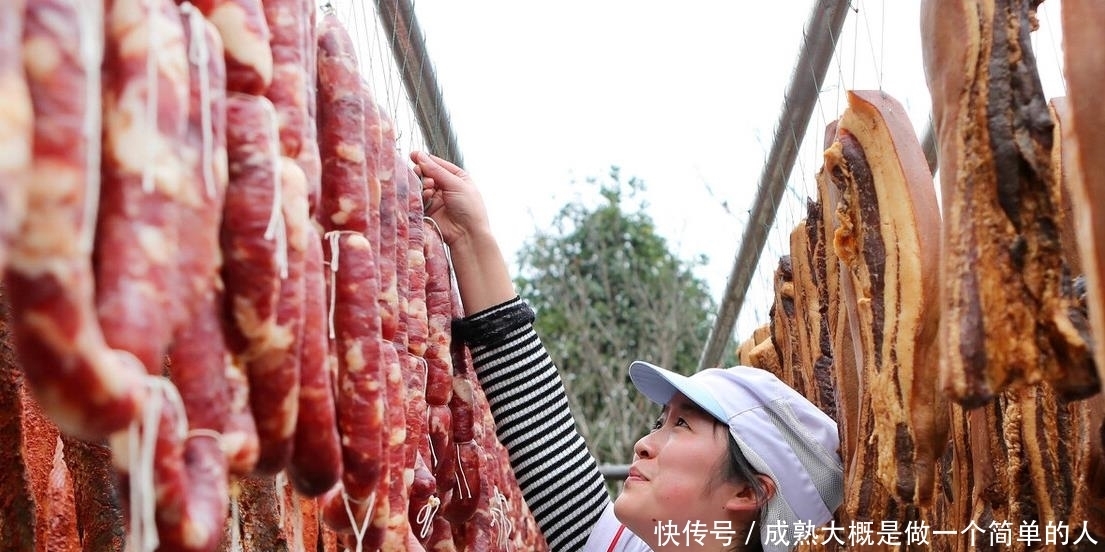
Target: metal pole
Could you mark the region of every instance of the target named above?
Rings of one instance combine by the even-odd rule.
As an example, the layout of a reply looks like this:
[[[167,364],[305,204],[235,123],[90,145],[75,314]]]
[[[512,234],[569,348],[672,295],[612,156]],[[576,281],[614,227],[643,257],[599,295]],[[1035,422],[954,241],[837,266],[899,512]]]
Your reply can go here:
[[[409,0],[375,0],[380,20],[398,65],[401,69],[403,83],[409,97],[425,142],[430,152],[451,161],[459,166],[463,166],[463,160],[449,118],[435,73],[426,51],[424,37],[417,21],[412,4]]]
[[[850,0],[819,0],[812,9],[805,31],[805,40],[785,95],[772,147],[762,171],[756,196],[721,303],[718,315],[699,362],[700,369],[719,365],[729,342],[749,285],[764,246],[807,128],[847,13],[850,8]]]

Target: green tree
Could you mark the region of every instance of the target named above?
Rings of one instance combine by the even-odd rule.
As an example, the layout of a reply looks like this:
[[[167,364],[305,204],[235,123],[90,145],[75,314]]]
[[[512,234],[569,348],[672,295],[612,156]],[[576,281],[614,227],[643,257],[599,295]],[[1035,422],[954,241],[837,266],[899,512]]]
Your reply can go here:
[[[639,202],[634,210],[628,202],[644,189],[644,183],[634,177],[623,183],[618,167],[612,167],[606,179],[588,178],[588,183],[599,188],[599,205],[590,208],[579,199],[563,207],[556,216],[551,231],[540,232],[524,244],[519,254],[519,275],[516,281],[520,294],[537,310],[536,328],[564,376],[569,401],[595,454],[604,463],[627,463],[632,457],[632,445],[650,426],[659,410],[631,387],[626,370],[630,362],[639,358],[686,374],[694,371],[717,309],[705,282],[693,276],[693,269],[705,263],[703,255],[686,262],[674,255]]]

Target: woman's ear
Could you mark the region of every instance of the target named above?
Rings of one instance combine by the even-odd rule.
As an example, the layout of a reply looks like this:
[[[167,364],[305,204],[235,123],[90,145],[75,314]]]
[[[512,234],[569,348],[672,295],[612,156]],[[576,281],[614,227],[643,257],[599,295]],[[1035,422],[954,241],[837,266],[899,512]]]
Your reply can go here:
[[[740,486],[731,498],[725,503],[725,509],[734,512],[749,512],[758,510],[763,507],[767,500],[774,496],[777,490],[775,483],[770,477],[762,474],[755,474],[757,479],[764,491],[762,496],[758,496],[754,486],[746,483]]]

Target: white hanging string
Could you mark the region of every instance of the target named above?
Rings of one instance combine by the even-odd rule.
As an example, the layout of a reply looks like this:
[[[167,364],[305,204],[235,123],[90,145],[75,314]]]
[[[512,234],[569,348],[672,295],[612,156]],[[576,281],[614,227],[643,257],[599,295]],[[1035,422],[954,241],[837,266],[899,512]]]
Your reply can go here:
[[[85,79],[85,97],[83,118],[81,131],[85,148],[85,191],[82,229],[79,242],[81,251],[88,254],[93,250],[101,184],[101,167],[102,141],[101,136],[102,114],[101,66],[104,53],[103,3],[99,2],[90,2],[86,0],[71,0],[78,12],[80,59]]]
[[[356,552],[363,552],[364,537],[365,537],[370,521],[373,517],[375,509],[375,491],[372,492],[366,500],[359,501],[352,498],[342,489],[342,498],[345,509],[357,542],[356,547]],[[351,503],[360,505],[367,504],[365,516],[359,523],[350,505]]]

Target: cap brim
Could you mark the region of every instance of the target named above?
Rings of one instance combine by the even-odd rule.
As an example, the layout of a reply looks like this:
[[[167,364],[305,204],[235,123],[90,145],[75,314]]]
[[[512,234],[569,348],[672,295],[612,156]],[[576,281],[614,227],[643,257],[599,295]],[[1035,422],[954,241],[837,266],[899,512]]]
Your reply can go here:
[[[629,375],[636,388],[653,402],[665,406],[678,391],[697,405],[723,423],[728,423],[727,417],[720,405],[710,392],[702,385],[691,378],[651,364],[643,361],[633,361],[629,368]]]

